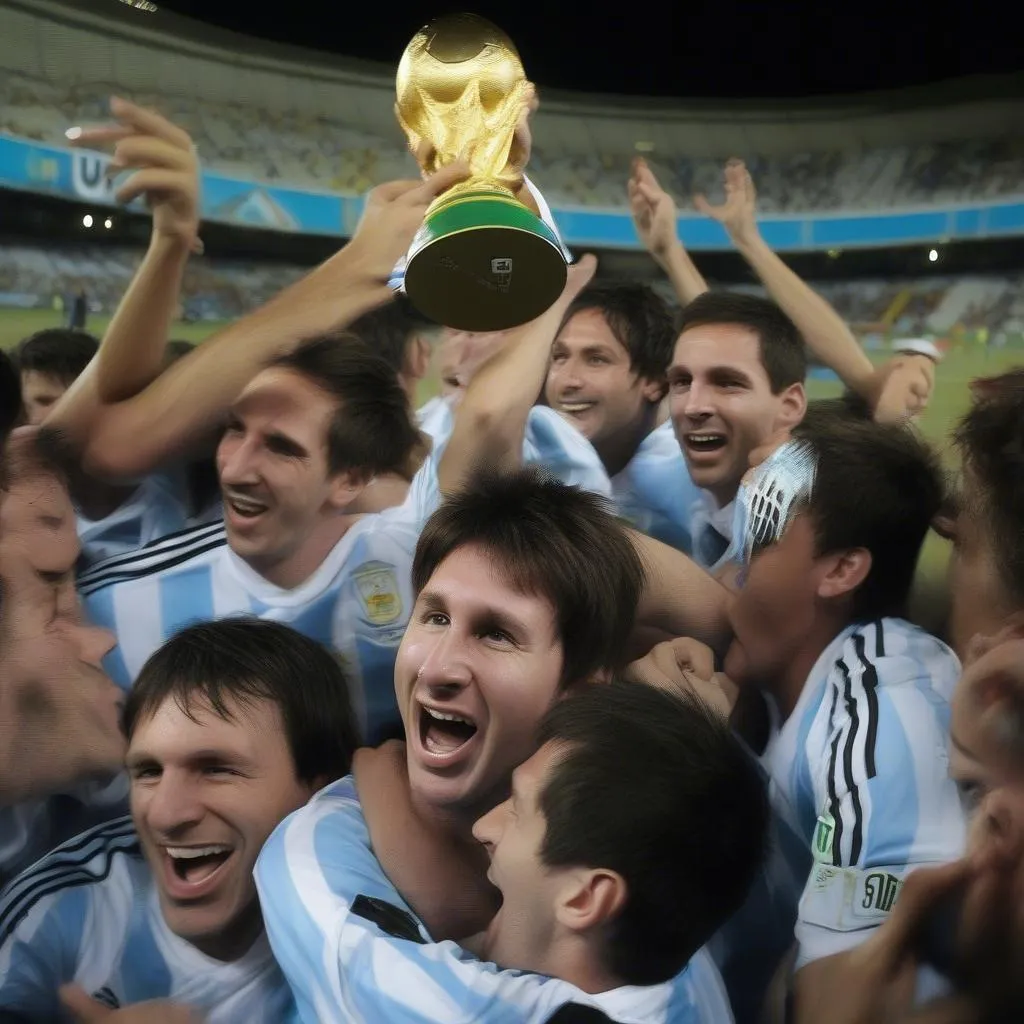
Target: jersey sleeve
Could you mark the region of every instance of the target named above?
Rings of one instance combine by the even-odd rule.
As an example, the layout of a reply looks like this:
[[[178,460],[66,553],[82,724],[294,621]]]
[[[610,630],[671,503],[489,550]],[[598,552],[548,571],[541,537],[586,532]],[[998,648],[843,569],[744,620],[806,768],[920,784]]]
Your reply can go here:
[[[574,427],[553,410],[544,406],[535,406],[529,410],[523,445],[523,463],[540,465],[565,484],[575,485],[608,498],[612,496],[611,482],[599,455],[587,439]]]
[[[887,918],[900,892],[905,876],[916,867],[950,861],[961,855],[965,839],[965,822],[956,788],[948,775],[948,707],[931,687],[929,678],[910,678],[900,685],[879,686],[876,668],[864,654],[861,641],[858,659],[840,659],[833,680],[836,708],[828,760],[818,777],[819,812],[812,841],[813,866],[801,899],[796,934],[800,949],[797,966],[855,947]]]
[[[469,1024],[483,1019],[544,1023],[560,1005],[587,999],[569,984],[540,976],[504,971],[472,959],[453,943],[431,943],[422,926],[391,885],[374,857],[350,779],[328,787],[276,829],[261,851],[255,873],[265,925],[274,954],[294,994],[301,1019],[309,1024],[325,1020],[398,1024]]]

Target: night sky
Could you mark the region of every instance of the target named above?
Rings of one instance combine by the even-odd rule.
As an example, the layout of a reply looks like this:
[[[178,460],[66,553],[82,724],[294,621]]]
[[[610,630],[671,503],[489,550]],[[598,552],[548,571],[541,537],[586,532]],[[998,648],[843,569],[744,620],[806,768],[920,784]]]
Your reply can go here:
[[[248,34],[395,65],[410,36],[434,15],[467,8],[494,20],[514,39],[531,78],[543,87],[605,93],[703,98],[778,98],[843,94],[936,82],[974,74],[1024,70],[1024,45],[1010,10],[1014,5],[985,0],[966,2],[907,0],[845,2],[705,0],[702,4],[553,0],[546,3],[481,3],[461,5],[358,0],[316,0],[287,4],[261,4],[248,0],[155,0],[161,8]]]

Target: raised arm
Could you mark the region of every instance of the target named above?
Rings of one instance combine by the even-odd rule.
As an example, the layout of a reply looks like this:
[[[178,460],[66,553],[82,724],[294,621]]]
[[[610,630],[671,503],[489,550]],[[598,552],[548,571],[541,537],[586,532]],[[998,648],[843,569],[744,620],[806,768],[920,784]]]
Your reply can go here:
[[[94,475],[114,479],[142,475],[184,453],[215,427],[237,394],[263,365],[311,337],[343,327],[393,297],[387,282],[395,263],[404,254],[432,199],[468,174],[465,163],[448,166],[425,181],[396,181],[378,187],[369,194],[363,216],[351,242],[323,264],[252,313],[224,329],[169,368],[140,393],[122,401],[104,402],[96,391],[98,405],[83,435],[65,423],[62,406],[72,392],[58,406],[50,425],[69,432],[69,440],[80,453],[84,470]],[[145,317],[145,294],[133,289],[130,298]],[[153,324],[144,336],[151,337]]]
[[[189,254],[203,252],[199,238],[200,202],[200,178],[198,158],[190,135],[161,115],[114,97],[110,108],[117,121],[116,125],[70,130],[73,146],[94,148],[115,143],[111,169],[135,171],[119,186],[115,198],[124,204],[144,195],[152,214],[151,241],[144,260],[119,305],[106,332],[94,366],[88,376],[94,380],[101,402],[112,403],[128,399],[143,390],[162,371],[166,342],[178,304],[183,274]]]
[[[677,209],[674,200],[662,187],[649,167],[641,157],[634,161],[632,175],[626,186],[631,212],[638,237],[648,252],[669,278],[679,302],[684,306],[708,290],[707,284],[680,240],[677,229]]]
[[[741,160],[730,160],[725,167],[725,203],[713,207],[703,195],[694,196],[694,203],[698,210],[722,224],[735,246],[757,274],[772,297],[799,329],[812,353],[824,364],[833,369],[846,385],[873,404],[878,396],[879,383],[875,368],[843,320],[831,306],[784,263],[762,238],[756,222],[756,191],[750,174]]]
[[[527,418],[543,388],[552,344],[568,306],[591,279],[596,269],[596,259],[587,255],[568,270],[568,280],[561,296],[548,311],[529,323],[510,331],[501,345],[474,374],[456,413],[452,434],[439,463],[438,475],[442,494],[457,490],[474,468],[486,462],[489,466],[518,465],[521,455]]]

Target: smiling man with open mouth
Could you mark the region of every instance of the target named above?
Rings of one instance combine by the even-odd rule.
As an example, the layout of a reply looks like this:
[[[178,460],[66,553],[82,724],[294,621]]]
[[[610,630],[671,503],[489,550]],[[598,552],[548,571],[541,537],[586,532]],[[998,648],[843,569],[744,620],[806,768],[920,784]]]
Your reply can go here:
[[[336,659],[315,642],[281,624],[253,619],[228,619],[191,627],[176,635],[147,662],[125,706],[132,813],[72,839],[10,883],[0,903],[0,1018],[61,1020],[57,990],[70,983],[83,988],[77,997],[115,1007],[168,998],[206,1013],[208,1022],[281,1024],[294,1010],[291,994],[266,941],[252,870],[266,837],[283,817],[304,804],[319,787],[347,773],[358,740],[347,681]]]

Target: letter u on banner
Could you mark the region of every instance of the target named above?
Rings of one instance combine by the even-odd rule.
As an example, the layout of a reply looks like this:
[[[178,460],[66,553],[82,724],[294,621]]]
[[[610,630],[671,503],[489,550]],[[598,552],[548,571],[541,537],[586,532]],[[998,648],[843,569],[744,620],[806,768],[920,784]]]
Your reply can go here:
[[[75,194],[85,200],[109,204],[113,202],[114,185],[105,173],[110,158],[100,154],[75,151],[72,155],[72,181]]]

